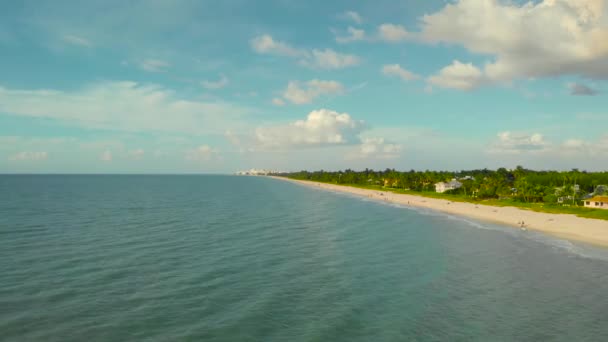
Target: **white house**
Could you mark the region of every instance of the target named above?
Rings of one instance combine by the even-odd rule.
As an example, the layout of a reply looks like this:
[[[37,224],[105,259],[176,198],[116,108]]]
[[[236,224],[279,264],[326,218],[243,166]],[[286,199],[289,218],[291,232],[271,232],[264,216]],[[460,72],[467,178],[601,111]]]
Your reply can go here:
[[[462,183],[458,181],[455,178],[451,181],[446,183],[444,182],[440,182],[435,184],[435,188],[437,193],[443,193],[447,191],[457,189],[461,187],[462,187]]]
[[[595,197],[588,199],[587,198],[584,202],[584,206],[589,208],[604,209],[608,210],[608,196],[595,196]]]

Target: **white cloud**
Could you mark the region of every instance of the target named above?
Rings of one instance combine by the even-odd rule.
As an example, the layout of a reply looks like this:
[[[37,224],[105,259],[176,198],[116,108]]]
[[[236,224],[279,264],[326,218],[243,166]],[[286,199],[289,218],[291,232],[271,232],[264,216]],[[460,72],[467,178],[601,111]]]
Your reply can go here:
[[[206,80],[202,81],[202,86],[207,89],[220,89],[226,87],[229,83],[229,82],[228,78],[223,75],[220,75],[220,79],[216,81],[212,81]]]
[[[131,159],[136,160],[140,160],[144,158],[145,152],[143,149],[139,148],[140,149],[130,150],[128,154]]]
[[[597,95],[597,91],[594,89],[584,84],[578,83],[569,83],[568,86],[571,95],[576,96],[592,96]]]
[[[105,150],[100,156],[99,158],[100,160],[105,162],[109,162],[113,160],[113,156],[111,151],[107,150]]]
[[[155,131],[198,134],[209,132],[223,132],[228,123],[234,126],[245,125],[238,118],[247,111],[241,108],[222,102],[202,102],[178,98],[172,90],[155,85],[143,85],[133,82],[125,81],[123,82],[102,82],[93,84],[79,90],[68,91],[46,90],[25,90],[0,88],[0,108],[2,112],[10,114],[59,120],[65,123],[90,128],[98,128],[127,131]]]
[[[326,109],[321,109],[310,112],[306,119],[283,125],[260,127],[256,129],[254,137],[255,144],[262,149],[287,149],[295,147],[308,147],[334,145],[343,145],[356,143],[360,140],[359,137],[360,132],[365,128],[363,121],[355,120],[347,113],[340,113]]]
[[[366,86],[367,88],[368,82],[366,81],[359,83],[349,88],[348,91],[349,93],[353,93],[360,90],[365,88]]]
[[[194,149],[187,151],[186,156],[186,160],[193,161],[208,161],[217,156],[219,152],[215,149],[207,145],[202,145]]]
[[[580,150],[587,147],[588,143],[582,140],[578,139],[567,139],[562,145],[565,149]]]
[[[433,85],[445,88],[452,88],[462,90],[470,90],[478,87],[484,83],[485,81],[482,71],[470,63],[465,64],[455,59],[451,65],[445,67],[439,71],[439,73],[428,78],[428,82]]]
[[[381,40],[389,42],[399,42],[408,39],[410,35],[404,27],[400,25],[386,23],[378,26],[378,36]]]
[[[355,66],[361,63],[360,58],[354,55],[346,54],[339,53],[331,49],[320,50],[314,49],[310,58],[308,58],[301,60],[301,64],[312,68],[325,69],[340,69]]]
[[[48,153],[43,151],[31,152],[33,151],[23,151],[12,155],[7,158],[11,161],[40,161],[48,159]]]
[[[560,149],[561,153],[573,153],[580,154],[593,157],[603,157],[608,156],[608,135],[601,137],[596,141],[587,141],[579,139],[569,139],[563,142]]]
[[[530,134],[506,131],[498,133],[498,140],[490,146],[490,152],[503,153],[512,153],[516,154],[528,152],[532,152],[545,151],[550,145],[541,134],[537,133]]]
[[[264,35],[258,36],[252,39],[250,42],[251,47],[259,54],[266,54],[282,56],[295,57],[301,56],[307,53],[306,52],[295,48],[286,43],[274,40],[270,35],[266,34]]]
[[[493,60],[483,66],[483,76],[493,82],[507,82],[518,78],[547,77],[563,75],[580,75],[585,77],[603,79],[608,78],[608,21],[606,0],[560,0],[528,1],[518,4],[512,1],[484,0],[461,0],[454,3],[449,3],[438,12],[422,17],[422,30],[418,36],[422,40],[431,43],[441,42],[460,45],[474,53],[493,56]],[[471,86],[459,86],[460,89],[470,89]]]
[[[166,72],[170,65],[168,62],[156,59],[147,59],[139,62],[139,67],[143,70],[150,72]]]
[[[398,144],[392,143],[387,141],[383,138],[363,138],[357,152],[350,156],[353,158],[358,158],[369,159],[373,158],[378,159],[394,159],[399,157],[402,150],[402,146]]]
[[[344,88],[342,84],[336,81],[330,81],[314,79],[303,84],[297,81],[290,81],[286,89],[283,94],[284,99],[294,104],[307,104],[312,102],[317,97],[325,95],[336,95],[344,93]],[[274,104],[280,103],[279,101]]]
[[[366,39],[365,31],[362,29],[357,29],[349,26],[347,30],[348,34],[347,36],[336,35],[335,40],[339,43],[347,43],[357,41],[361,41]]]
[[[358,13],[354,11],[347,11],[339,15],[340,18],[344,18],[343,19],[352,21],[357,24],[361,24],[363,21],[363,20],[362,16]]]
[[[280,98],[274,98],[273,97],[272,102],[275,106],[283,106],[285,105],[285,101],[284,101]]]
[[[382,73],[387,76],[393,76],[398,77],[405,81],[409,81],[418,79],[420,76],[413,73],[403,68],[398,64],[394,64],[390,65],[384,65],[382,69]]]
[[[73,35],[63,35],[62,40],[69,44],[81,46],[86,47],[92,47],[92,43],[88,40],[85,38]]]
[[[283,42],[275,41],[270,35],[264,35],[253,38],[250,42],[252,49],[260,54],[267,54],[295,58],[299,58],[299,64],[314,69],[338,69],[355,66],[361,63],[359,56],[339,53],[331,49],[323,49],[325,50],[314,49],[309,51],[295,48]]]

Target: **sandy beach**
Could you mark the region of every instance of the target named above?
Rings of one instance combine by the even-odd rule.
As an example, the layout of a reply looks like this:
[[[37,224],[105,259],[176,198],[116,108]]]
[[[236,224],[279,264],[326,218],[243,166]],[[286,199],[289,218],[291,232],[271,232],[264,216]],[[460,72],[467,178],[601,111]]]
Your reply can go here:
[[[279,177],[271,177],[279,180],[288,181],[320,189],[343,192],[407,206],[426,208],[461,216],[508,225],[517,229],[534,230],[553,235],[565,239],[582,242],[598,246],[608,247],[608,221],[584,218],[569,214],[555,214],[530,211],[512,207],[498,207],[472,203],[460,202],[454,202],[442,199],[437,199],[405,194],[397,194],[386,191],[364,189],[347,186],[307,181],[295,180]]]

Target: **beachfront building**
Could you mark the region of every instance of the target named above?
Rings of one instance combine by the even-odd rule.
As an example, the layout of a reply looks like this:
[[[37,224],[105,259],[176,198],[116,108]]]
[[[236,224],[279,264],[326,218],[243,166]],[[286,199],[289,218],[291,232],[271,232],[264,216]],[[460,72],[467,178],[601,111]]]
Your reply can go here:
[[[584,206],[589,208],[604,209],[608,210],[608,196],[595,196],[595,197],[588,199],[587,198],[584,202]]]
[[[282,173],[282,171],[271,170],[261,169],[251,169],[249,170],[236,172],[236,176],[237,175],[258,176],[269,175]]]
[[[435,188],[437,193],[443,193],[447,191],[454,190],[459,188],[462,187],[462,183],[454,179],[449,182],[440,182],[435,184]]]

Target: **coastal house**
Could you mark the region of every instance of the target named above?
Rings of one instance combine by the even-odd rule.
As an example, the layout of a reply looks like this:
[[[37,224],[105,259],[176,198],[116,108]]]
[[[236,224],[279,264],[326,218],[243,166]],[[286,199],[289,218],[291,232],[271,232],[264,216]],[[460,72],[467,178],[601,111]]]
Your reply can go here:
[[[584,206],[590,208],[603,209],[608,210],[608,196],[595,196],[595,197],[588,199],[584,201]]]
[[[462,187],[462,183],[458,181],[455,178],[451,181],[446,183],[444,182],[440,182],[435,184],[435,188],[437,193],[443,193],[447,191],[454,190],[459,188]]]

